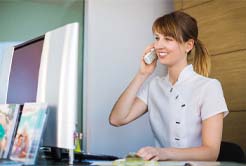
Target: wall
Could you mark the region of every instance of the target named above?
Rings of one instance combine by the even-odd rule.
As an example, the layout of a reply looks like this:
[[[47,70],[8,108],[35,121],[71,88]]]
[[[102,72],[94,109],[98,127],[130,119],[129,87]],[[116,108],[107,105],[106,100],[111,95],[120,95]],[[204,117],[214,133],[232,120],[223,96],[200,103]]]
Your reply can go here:
[[[91,153],[111,154],[123,157],[128,153],[137,151],[140,147],[153,145],[153,138],[146,115],[128,125],[118,128],[110,126],[108,120],[109,115],[114,104],[119,96],[133,78],[139,68],[141,56],[145,47],[149,44],[154,41],[154,39],[151,28],[153,23],[156,18],[164,14],[173,10],[173,2],[170,0],[117,0],[87,0],[85,5],[86,9],[85,22],[85,49],[84,100],[84,129],[83,146],[85,151]],[[160,65],[160,74],[164,74],[164,69]]]
[[[78,91],[80,92],[78,98],[79,98],[78,113],[78,128],[81,132],[82,128],[82,62],[83,58],[82,57],[83,22],[84,4],[83,0],[75,0],[71,1],[61,0],[51,0],[53,1],[45,0],[22,0],[21,2],[18,0],[13,0],[9,1],[0,1],[0,15],[1,25],[0,38],[0,42],[21,41],[25,41],[44,34],[46,32],[72,22],[80,22],[80,34],[79,57],[79,87]]]
[[[204,43],[206,45],[212,56],[212,70],[211,77],[219,79],[221,82],[230,113],[224,120],[223,140],[238,143],[246,150],[246,133],[245,129],[246,121],[246,76],[246,43],[246,1],[242,0],[238,0],[234,1],[230,0],[175,0],[175,10],[182,10],[192,15],[197,19],[200,33],[199,37]]]

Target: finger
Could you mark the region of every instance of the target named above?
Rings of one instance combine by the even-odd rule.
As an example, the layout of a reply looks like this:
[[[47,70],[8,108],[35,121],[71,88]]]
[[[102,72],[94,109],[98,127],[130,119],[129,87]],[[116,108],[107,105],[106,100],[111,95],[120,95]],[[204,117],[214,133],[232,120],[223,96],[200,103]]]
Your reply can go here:
[[[150,153],[144,156],[144,160],[150,160],[156,156],[152,156],[154,155]]]
[[[141,157],[141,153],[139,154],[140,153],[136,153],[136,156]]]
[[[135,154],[138,156],[142,158],[147,154],[143,151],[139,151]]]
[[[160,157],[156,156],[152,158],[151,161],[158,161],[160,159],[158,158]]]
[[[144,52],[144,56],[145,55],[151,51],[151,49],[155,48],[154,47],[154,43],[151,43],[153,44],[148,45],[145,50]]]
[[[146,148],[144,147],[140,149],[139,149],[137,153],[137,154],[141,154],[144,153]]]
[[[154,43],[149,44],[146,48],[146,49],[150,49],[154,47]]]

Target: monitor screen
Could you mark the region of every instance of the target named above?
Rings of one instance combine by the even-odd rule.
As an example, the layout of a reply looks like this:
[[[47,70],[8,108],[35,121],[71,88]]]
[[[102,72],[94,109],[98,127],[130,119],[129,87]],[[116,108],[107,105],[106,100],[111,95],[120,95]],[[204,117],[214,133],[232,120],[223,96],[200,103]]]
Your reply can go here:
[[[14,47],[14,51],[11,66],[9,80],[7,96],[7,103],[13,103],[22,104],[26,102],[35,102],[36,100],[38,83],[39,73],[40,64],[42,51],[43,48],[44,36],[40,36],[42,37],[39,37],[21,44]]]

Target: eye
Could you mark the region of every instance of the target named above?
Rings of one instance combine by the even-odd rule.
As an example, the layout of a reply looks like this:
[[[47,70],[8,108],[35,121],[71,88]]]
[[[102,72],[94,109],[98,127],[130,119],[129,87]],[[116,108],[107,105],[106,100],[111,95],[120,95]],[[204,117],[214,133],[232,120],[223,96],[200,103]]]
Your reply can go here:
[[[160,38],[157,36],[155,36],[155,40],[158,41]]]
[[[174,39],[174,38],[170,36],[166,36],[164,37],[166,41],[173,41]]]
[[[171,37],[168,36],[164,38],[166,39],[164,40],[168,41],[172,41],[175,40]]]

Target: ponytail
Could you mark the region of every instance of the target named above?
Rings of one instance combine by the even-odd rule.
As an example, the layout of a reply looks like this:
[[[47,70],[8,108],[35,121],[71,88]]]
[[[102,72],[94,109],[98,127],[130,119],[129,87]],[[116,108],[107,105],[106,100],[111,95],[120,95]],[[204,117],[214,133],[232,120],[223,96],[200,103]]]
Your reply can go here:
[[[203,75],[204,76],[208,77],[210,73],[211,65],[210,57],[207,50],[201,41],[197,39],[195,42],[195,55],[193,61],[194,70],[199,74]]]

